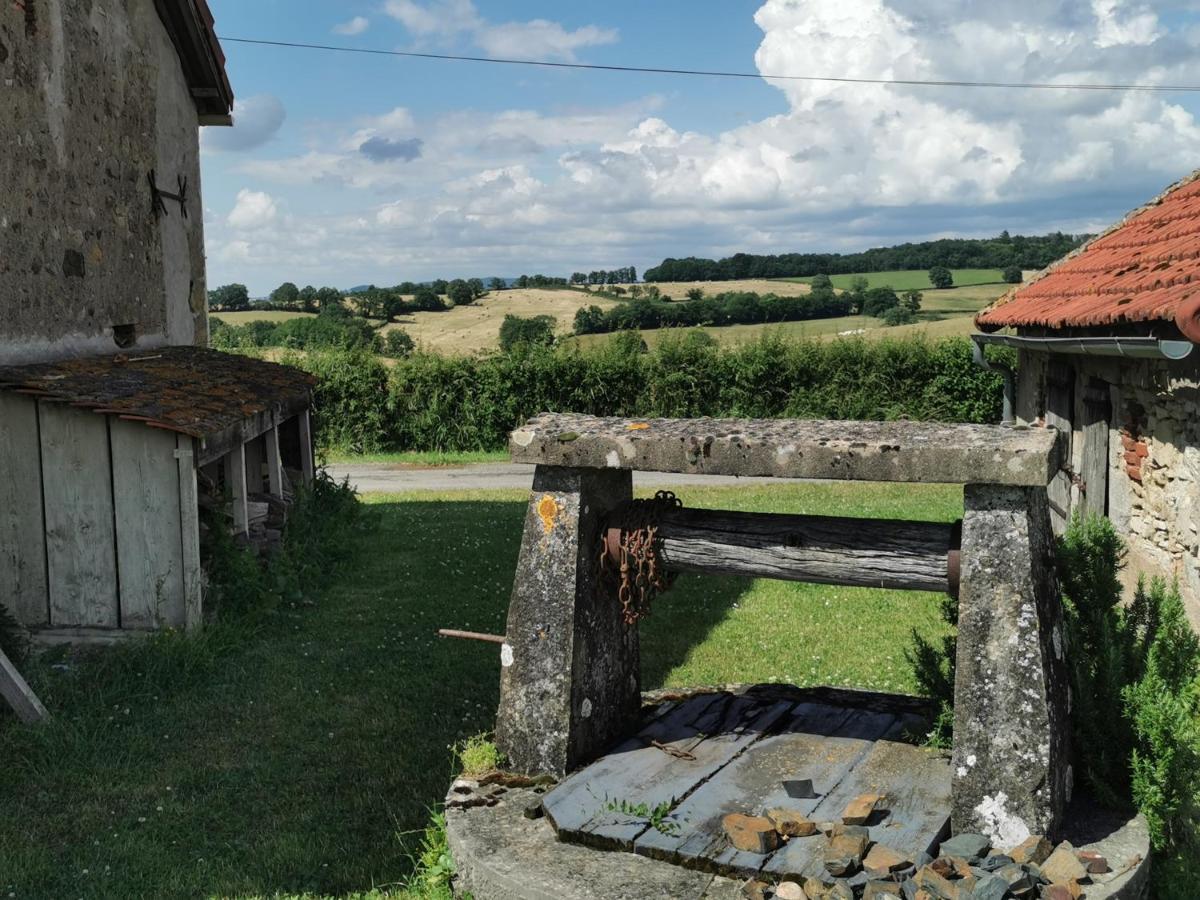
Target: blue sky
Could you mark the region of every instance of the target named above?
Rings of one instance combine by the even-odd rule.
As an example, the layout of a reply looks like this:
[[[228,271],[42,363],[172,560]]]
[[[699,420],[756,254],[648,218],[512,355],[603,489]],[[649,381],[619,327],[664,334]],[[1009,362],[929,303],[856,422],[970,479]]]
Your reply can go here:
[[[261,295],[283,280],[341,286],[446,277],[652,265],[666,256],[846,249],[952,234],[1098,229],[1198,165],[1200,106],[1188,96],[879,87],[592,72],[342,54],[225,43],[237,104],[234,129],[204,129],[202,152],[210,283],[244,282]],[[1028,81],[1200,83],[1197,18],[1185,5],[1092,0],[1054,5],[1026,0],[1003,5],[927,0],[667,0],[571,4],[474,0],[210,0],[220,35],[363,47],[635,65],[867,77]]]

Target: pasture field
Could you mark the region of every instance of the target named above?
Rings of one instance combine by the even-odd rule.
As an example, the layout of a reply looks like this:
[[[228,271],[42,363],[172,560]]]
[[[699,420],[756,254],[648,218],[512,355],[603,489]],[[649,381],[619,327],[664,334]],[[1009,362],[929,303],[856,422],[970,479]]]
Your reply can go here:
[[[859,277],[867,278],[869,287],[889,286],[898,291],[915,290],[934,290],[928,276],[928,272],[921,270],[895,270],[890,271],[854,274],[838,274],[830,276],[833,287],[841,289],[849,289],[852,279]],[[1004,284],[1001,269],[951,269],[955,286],[947,290],[978,285],[997,285],[1003,288],[997,295],[1012,286]],[[812,281],[811,277],[780,279],[778,281],[808,283]],[[1031,274],[1026,272],[1026,279]]]
[[[210,317],[217,319],[231,325],[242,325],[256,321],[266,321],[276,324],[293,319],[308,317],[315,314],[301,311],[247,310],[249,311],[223,312],[216,312],[210,313]]]
[[[657,282],[653,284],[663,293],[678,301],[684,300],[689,289],[699,288],[706,295],[710,296],[722,293],[742,291],[763,294],[773,293],[779,296],[799,296],[809,293],[810,287],[803,281],[795,280],[746,279],[729,281]],[[641,284],[642,290],[653,285]],[[633,285],[620,285],[627,290]]]

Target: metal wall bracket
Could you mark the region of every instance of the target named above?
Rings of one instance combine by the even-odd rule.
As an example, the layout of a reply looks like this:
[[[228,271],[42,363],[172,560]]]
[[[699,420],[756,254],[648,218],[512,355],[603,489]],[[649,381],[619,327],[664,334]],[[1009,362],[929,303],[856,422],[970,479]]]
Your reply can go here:
[[[167,192],[159,188],[156,182],[155,170],[151,169],[148,174],[151,196],[152,209],[156,215],[168,215],[167,208],[163,201],[167,199],[175,201],[179,204],[182,217],[188,219],[187,204],[187,195],[188,183],[186,177],[182,175],[177,176],[178,189],[176,193]]]

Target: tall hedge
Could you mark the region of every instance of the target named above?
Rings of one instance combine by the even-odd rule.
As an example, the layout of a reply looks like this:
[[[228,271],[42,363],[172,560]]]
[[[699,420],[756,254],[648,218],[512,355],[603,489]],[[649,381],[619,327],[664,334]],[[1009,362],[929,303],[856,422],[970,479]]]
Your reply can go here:
[[[1002,391],[1001,378],[974,365],[968,340],[843,340],[831,342],[790,341],[771,336],[737,347],[720,347],[698,331],[665,338],[653,351],[645,352],[637,333],[620,334],[597,349],[522,347],[512,353],[475,357],[446,357],[418,352],[388,369],[367,354],[315,353],[295,361],[322,378],[317,393],[318,439],[324,447],[369,452],[393,450],[502,450],[513,427],[542,410],[640,417],[779,417],[881,420],[905,418],[954,422],[986,422],[999,420]]]

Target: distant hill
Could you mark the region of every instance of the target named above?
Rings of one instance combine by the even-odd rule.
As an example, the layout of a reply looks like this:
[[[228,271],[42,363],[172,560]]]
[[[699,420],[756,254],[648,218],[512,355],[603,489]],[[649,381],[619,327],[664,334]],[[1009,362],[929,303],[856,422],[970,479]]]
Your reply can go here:
[[[1079,246],[1092,235],[1072,235],[1059,232],[1042,236],[1011,236],[1005,232],[996,238],[982,239],[951,238],[872,249],[857,253],[795,253],[775,255],[738,254],[719,260],[691,257],[683,259],[670,258],[643,273],[645,282],[718,281],[764,278],[808,277],[819,274],[851,274],[901,270],[927,270],[937,265],[953,269],[1002,269],[1012,266],[1027,270],[1040,270]]]

